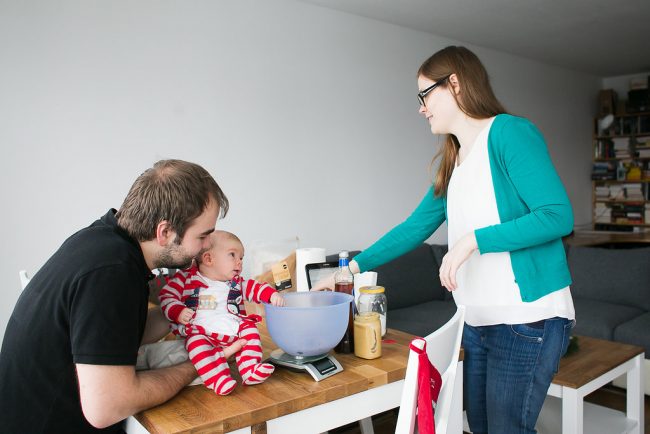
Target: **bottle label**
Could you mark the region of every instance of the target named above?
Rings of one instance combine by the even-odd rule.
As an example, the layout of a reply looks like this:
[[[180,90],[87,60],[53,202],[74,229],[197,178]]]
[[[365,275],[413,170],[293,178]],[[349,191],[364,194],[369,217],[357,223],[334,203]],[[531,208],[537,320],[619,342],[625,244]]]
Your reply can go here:
[[[349,264],[349,258],[339,258],[339,267],[347,267]]]

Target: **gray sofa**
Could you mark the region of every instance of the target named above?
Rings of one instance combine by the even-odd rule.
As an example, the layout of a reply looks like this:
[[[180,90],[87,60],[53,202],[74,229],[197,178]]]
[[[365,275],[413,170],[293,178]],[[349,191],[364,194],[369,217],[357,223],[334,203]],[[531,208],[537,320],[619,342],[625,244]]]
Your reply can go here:
[[[622,249],[613,249],[593,247],[567,247],[567,257],[573,280],[571,287],[576,313],[575,334],[583,335],[637,345],[646,348],[646,358],[650,358],[650,248]],[[378,284],[385,287],[388,303],[387,326],[421,336],[425,336],[441,326],[453,316],[456,308],[450,293],[439,284],[438,271],[442,258],[447,251],[447,246],[423,244],[409,253],[377,268]],[[327,259],[336,261],[337,255],[330,255]],[[351,252],[352,257],[359,252]]]

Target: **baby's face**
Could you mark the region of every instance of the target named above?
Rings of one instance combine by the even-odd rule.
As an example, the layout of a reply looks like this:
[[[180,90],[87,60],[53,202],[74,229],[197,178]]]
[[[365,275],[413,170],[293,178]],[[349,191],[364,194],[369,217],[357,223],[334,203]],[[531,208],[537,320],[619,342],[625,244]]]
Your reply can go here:
[[[225,281],[231,279],[235,276],[241,274],[244,254],[244,248],[237,240],[223,240],[211,250],[213,262],[210,268],[213,273],[219,278],[216,279]]]

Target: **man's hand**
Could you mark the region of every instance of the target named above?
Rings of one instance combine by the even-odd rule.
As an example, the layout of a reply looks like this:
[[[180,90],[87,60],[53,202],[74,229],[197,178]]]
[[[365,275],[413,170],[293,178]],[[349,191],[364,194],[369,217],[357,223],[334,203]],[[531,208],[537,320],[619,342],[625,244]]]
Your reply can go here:
[[[194,311],[192,309],[188,308],[184,308],[179,315],[178,319],[178,323],[182,324],[183,325],[189,324],[194,315]]]
[[[275,292],[271,295],[270,299],[270,303],[274,306],[279,307],[285,306],[285,301],[281,294],[277,292]]]
[[[461,238],[447,254],[443,258],[439,273],[441,284],[450,291],[457,289],[457,283],[456,276],[457,272],[460,267],[478,247],[474,232],[470,232]]]

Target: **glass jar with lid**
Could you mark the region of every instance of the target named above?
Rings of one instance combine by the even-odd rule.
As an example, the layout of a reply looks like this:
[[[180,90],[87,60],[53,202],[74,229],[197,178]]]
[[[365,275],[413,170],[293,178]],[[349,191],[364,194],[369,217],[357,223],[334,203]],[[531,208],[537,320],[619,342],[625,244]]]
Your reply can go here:
[[[386,333],[387,299],[385,295],[385,289],[383,286],[364,286],[359,289],[360,294],[358,300],[358,310],[359,314],[370,312],[375,312],[379,314],[382,338]]]

